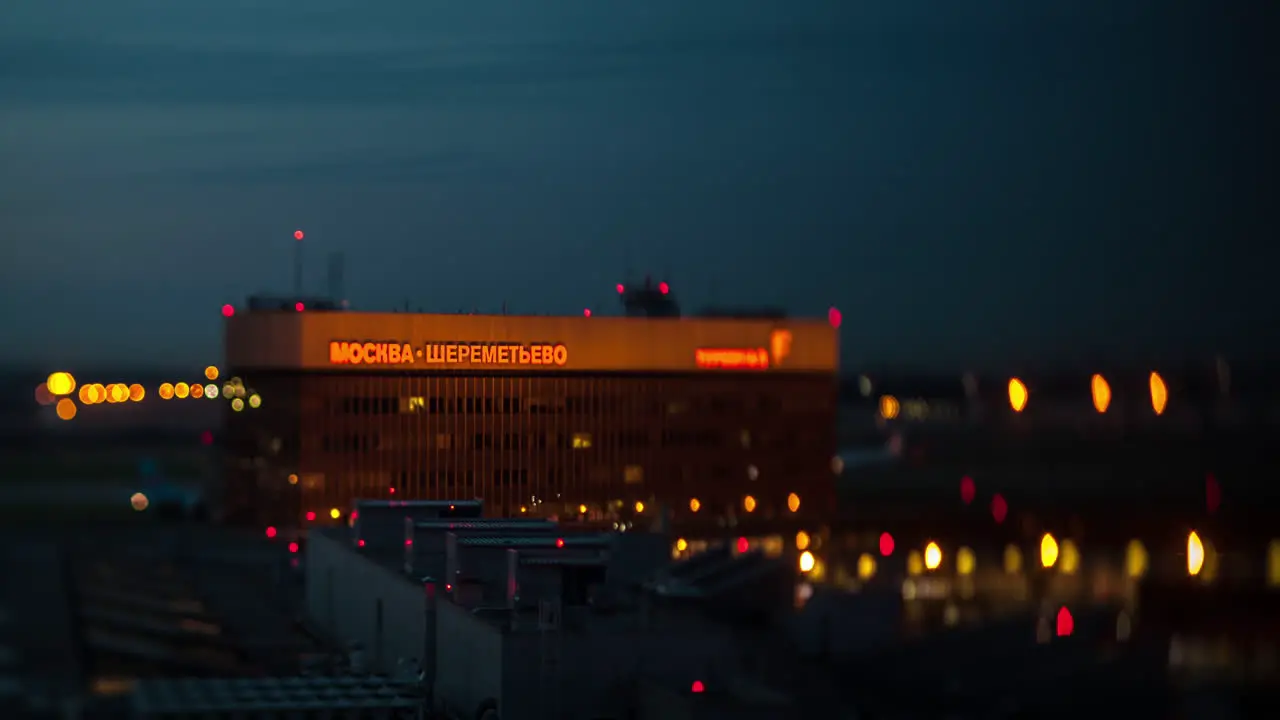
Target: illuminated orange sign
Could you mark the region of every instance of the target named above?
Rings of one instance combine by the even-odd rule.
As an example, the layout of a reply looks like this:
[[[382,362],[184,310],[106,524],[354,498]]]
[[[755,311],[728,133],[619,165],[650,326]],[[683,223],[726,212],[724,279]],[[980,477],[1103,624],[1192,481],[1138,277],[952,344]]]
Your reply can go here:
[[[567,347],[562,344],[534,344],[428,343],[416,349],[409,343],[390,341],[332,341],[329,345],[329,363],[345,365],[398,365],[421,364],[443,365],[564,366],[567,362]]]
[[[767,369],[770,363],[768,350],[764,348],[747,349],[706,349],[700,348],[695,351],[695,362],[699,368],[708,369]]]
[[[790,354],[793,337],[789,330],[776,330],[771,333],[769,348],[700,348],[695,351],[695,362],[698,367],[704,369],[732,369],[763,370],[773,366],[781,365]]]

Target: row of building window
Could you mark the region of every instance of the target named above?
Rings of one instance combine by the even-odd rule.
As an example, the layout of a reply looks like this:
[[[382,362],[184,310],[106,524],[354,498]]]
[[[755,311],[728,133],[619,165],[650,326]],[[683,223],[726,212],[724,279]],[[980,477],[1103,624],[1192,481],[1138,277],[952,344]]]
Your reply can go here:
[[[471,449],[476,450],[540,450],[559,449],[588,450],[596,445],[597,438],[588,432],[578,432],[570,434],[520,433],[489,434],[477,433],[468,436],[457,436],[446,433],[436,434],[432,444],[435,450]],[[747,429],[730,435],[717,431],[683,431],[668,430],[660,432],[658,448],[726,448],[736,446],[746,450],[761,444]],[[323,436],[321,445],[324,452],[346,453],[367,452],[394,449],[395,442],[379,433],[346,433]],[[624,431],[602,435],[600,439],[606,447],[625,449],[647,449],[653,446],[651,433],[645,431]],[[794,446],[796,438],[790,433],[774,435],[766,445],[770,448],[788,448]]]
[[[335,398],[328,401],[329,414],[350,415],[387,415],[420,413],[435,414],[572,414],[595,415],[632,409],[632,403],[620,397],[570,397],[554,399],[543,399],[514,397],[494,398],[467,397],[463,398],[382,396],[378,397],[349,397]],[[650,414],[678,415],[687,413],[708,411],[717,414],[732,414],[747,411],[749,405],[759,412],[778,412],[783,408],[778,398],[766,395],[757,396],[755,403],[748,403],[742,396],[726,395],[706,398],[670,401],[639,401],[647,403]]]

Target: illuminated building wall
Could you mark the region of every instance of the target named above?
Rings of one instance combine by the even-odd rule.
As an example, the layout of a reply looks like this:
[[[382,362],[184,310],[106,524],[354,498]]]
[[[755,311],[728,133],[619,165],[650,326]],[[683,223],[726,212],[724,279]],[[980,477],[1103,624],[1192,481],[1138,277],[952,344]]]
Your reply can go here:
[[[242,520],[280,522],[312,510],[320,522],[355,497],[412,498],[483,497],[494,513],[517,514],[540,498],[545,513],[586,504],[594,509],[615,500],[662,502],[684,513],[695,496],[706,514],[740,506],[745,493],[757,498],[761,512],[785,512],[788,494],[797,493],[814,509],[833,493],[830,460],[835,451],[837,336],[827,322],[613,318],[571,318],[279,312],[240,314],[226,321],[228,373],[243,377],[264,399],[259,413],[232,413],[228,426],[228,512]]]

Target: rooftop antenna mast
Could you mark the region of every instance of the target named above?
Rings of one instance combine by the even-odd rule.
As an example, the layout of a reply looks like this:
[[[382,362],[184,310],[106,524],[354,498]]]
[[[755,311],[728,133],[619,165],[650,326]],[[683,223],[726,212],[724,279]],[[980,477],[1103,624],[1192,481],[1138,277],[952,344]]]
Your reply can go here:
[[[294,231],[293,235],[295,240],[294,247],[294,282],[293,293],[295,298],[302,296],[303,252],[302,248],[304,236],[304,232],[300,229]]]

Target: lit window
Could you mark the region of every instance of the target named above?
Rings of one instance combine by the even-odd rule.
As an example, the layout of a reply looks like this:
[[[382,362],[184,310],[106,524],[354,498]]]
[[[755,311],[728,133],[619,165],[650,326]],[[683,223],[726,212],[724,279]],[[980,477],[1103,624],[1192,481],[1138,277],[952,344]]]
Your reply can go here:
[[[592,437],[590,433],[581,432],[583,433],[574,433],[572,437],[572,449],[587,449],[592,447]]]
[[[643,468],[638,465],[629,465],[624,468],[624,484],[643,484],[644,476]]]
[[[401,412],[408,413],[416,412],[425,407],[425,399],[422,397],[408,397],[404,398],[401,398]]]

